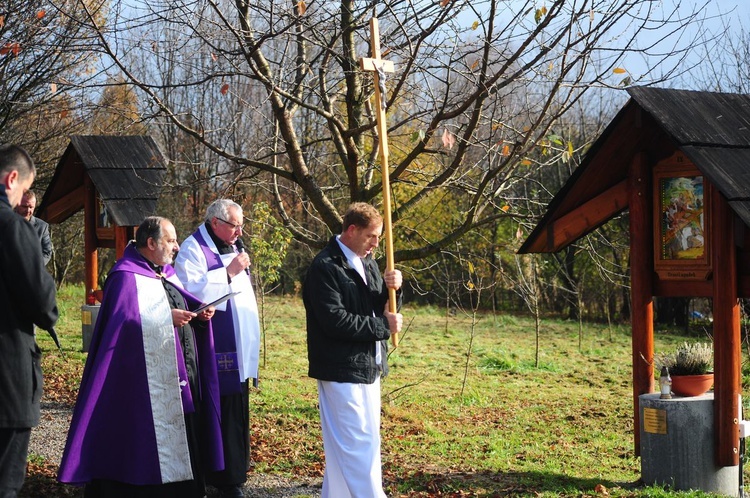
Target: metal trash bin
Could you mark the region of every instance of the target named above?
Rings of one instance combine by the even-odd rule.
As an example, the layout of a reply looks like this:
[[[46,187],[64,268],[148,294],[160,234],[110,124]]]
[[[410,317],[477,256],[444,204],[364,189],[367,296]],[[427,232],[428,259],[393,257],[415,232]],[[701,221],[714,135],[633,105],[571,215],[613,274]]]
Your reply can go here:
[[[82,352],[88,352],[92,337],[94,328],[98,315],[100,304],[90,305],[86,304],[81,307],[82,316],[81,314],[82,330]]]

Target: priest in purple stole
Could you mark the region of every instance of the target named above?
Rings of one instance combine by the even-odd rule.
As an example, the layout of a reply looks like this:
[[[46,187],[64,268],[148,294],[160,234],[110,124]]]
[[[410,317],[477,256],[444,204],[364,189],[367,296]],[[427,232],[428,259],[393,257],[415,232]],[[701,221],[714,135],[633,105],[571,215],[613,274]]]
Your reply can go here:
[[[240,292],[228,301],[218,305],[212,321],[216,347],[216,365],[218,369],[221,394],[221,425],[224,448],[225,470],[207,475],[207,482],[217,487],[221,497],[241,497],[250,460],[248,378],[257,378],[260,338],[260,331],[257,306],[249,272],[250,261],[241,243],[243,216],[242,207],[229,199],[219,199],[211,204],[207,209],[204,223],[184,241],[175,262],[175,270],[187,290],[205,302],[210,303],[231,292]]]
[[[135,244],[130,244],[108,275],[58,476],[61,482],[86,486],[84,497],[116,497],[202,498],[205,494],[204,474],[224,469],[223,450],[220,429],[218,378],[210,319],[214,311],[212,307],[198,315],[188,310],[197,308],[202,302],[185,291],[170,264],[178,247],[174,226],[165,218],[149,217],[138,228]]]

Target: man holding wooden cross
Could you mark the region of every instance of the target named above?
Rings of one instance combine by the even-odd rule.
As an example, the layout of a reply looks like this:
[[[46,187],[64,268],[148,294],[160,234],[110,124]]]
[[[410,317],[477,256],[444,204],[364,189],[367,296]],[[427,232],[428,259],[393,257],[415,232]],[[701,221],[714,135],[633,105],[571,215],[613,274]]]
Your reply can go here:
[[[353,203],[344,216],[342,234],[333,237],[312,262],[304,282],[303,297],[306,310],[309,375],[317,380],[320,413],[326,465],[321,498],[383,497],[380,444],[380,377],[387,375],[387,339],[401,331],[402,315],[388,311],[389,289],[399,290],[403,281],[400,270],[386,270],[383,277],[371,253],[378,245],[383,227],[382,217],[374,207],[365,203]]]
[[[309,375],[318,381],[319,406],[326,464],[321,498],[383,498],[380,444],[380,377],[387,375],[387,338],[397,347],[403,319],[397,311],[398,292],[402,284],[402,275],[394,266],[389,180],[385,87],[385,73],[394,71],[394,64],[381,58],[377,18],[370,22],[372,58],[361,58],[361,70],[374,73],[375,109],[383,188],[383,217],[373,206],[361,202],[350,205],[342,220],[342,233],[332,238],[311,264],[306,277],[303,294],[306,309]],[[372,255],[379,243],[381,235],[385,236],[386,269],[382,277]]]

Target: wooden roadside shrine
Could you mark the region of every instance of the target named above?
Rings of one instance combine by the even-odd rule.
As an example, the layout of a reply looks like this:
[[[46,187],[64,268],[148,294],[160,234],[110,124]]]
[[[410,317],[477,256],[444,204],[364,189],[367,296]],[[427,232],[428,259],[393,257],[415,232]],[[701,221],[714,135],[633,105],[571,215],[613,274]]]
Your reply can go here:
[[[70,143],[57,164],[52,180],[44,195],[37,212],[38,217],[52,224],[61,223],[80,210],[84,210],[85,227],[84,242],[85,272],[85,283],[87,295],[98,288],[98,248],[114,248],[118,259],[122,254],[129,241],[134,238],[135,228],[148,216],[155,214],[158,200],[166,171],[164,160],[152,138],[148,136],[70,136]]]
[[[713,304],[715,456],[718,466],[734,466],[739,464],[740,384],[741,351],[739,298],[750,297],[750,95],[635,87],[628,89],[630,99],[586,154],[577,170],[548,205],[548,210],[521,247],[520,253],[557,252],[624,211],[629,209],[633,388],[635,451],[639,455],[639,395],[654,392],[654,368],[642,358],[654,358],[653,296],[711,298]]]

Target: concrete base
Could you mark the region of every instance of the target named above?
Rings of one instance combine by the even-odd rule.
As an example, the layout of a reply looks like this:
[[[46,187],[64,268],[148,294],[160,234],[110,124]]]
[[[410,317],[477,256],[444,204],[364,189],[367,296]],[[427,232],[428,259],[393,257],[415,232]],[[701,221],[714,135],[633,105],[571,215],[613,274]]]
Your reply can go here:
[[[734,497],[739,496],[739,466],[718,467],[715,463],[713,392],[694,397],[676,397],[672,399],[660,399],[660,393],[646,394],[639,396],[640,432],[640,450],[642,479],[645,484],[667,485],[676,490],[699,490]]]
[[[100,308],[99,303],[94,305],[83,305],[81,309],[82,313],[82,352],[88,352],[93,333],[94,326],[98,316],[98,312]]]

